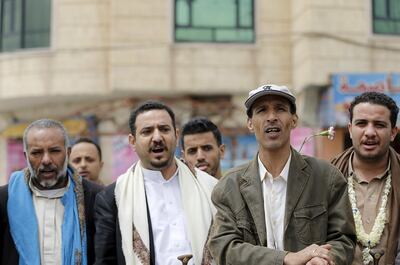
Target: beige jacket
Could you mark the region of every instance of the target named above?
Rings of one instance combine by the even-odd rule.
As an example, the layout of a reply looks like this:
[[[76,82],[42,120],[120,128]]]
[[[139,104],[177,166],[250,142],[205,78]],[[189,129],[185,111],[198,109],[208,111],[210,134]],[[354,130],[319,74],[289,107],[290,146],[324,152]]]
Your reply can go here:
[[[351,264],[354,255],[355,239],[355,227],[350,205],[347,195],[346,183],[342,174],[334,167],[328,163],[317,159],[300,155],[297,151],[292,150],[292,156],[289,171],[285,212],[284,237],[284,245],[285,251],[274,250],[266,247],[267,241],[262,189],[258,168],[257,157],[243,166],[233,169],[219,181],[212,194],[212,199],[217,209],[213,230],[209,244],[212,255],[218,264],[256,265],[261,264],[282,264],[287,251],[296,252],[314,243],[319,244],[328,243],[332,245],[332,254],[337,265],[344,264]]]
[[[400,157],[393,148],[390,148],[389,155],[391,161],[392,191],[390,194],[391,206],[391,220],[388,222],[389,236],[387,244],[387,252],[383,257],[385,260],[384,264],[394,264],[396,256],[397,251],[400,251],[400,245],[398,250],[397,250],[399,238],[399,234],[400,218],[399,213],[400,187]],[[346,178],[348,177],[348,168],[350,156],[354,149],[355,148],[351,147],[332,159],[332,163],[339,168]],[[399,258],[398,259],[400,265],[400,254],[398,254]]]

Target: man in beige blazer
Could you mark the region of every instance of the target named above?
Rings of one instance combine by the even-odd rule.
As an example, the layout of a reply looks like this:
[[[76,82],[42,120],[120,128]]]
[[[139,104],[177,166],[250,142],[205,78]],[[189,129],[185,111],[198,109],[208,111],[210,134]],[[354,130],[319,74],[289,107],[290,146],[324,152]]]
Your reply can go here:
[[[219,182],[212,193],[212,199],[217,209],[213,230],[209,244],[212,255],[218,264],[241,264],[246,265],[257,264],[330,264],[351,264],[354,255],[355,239],[355,229],[350,204],[348,200],[346,182],[342,174],[329,163],[311,157],[303,156],[290,147],[290,131],[297,126],[296,104],[294,95],[285,86],[265,85],[251,91],[245,103],[248,117],[247,125],[250,131],[255,134],[259,147],[258,155],[249,163],[231,170]]]

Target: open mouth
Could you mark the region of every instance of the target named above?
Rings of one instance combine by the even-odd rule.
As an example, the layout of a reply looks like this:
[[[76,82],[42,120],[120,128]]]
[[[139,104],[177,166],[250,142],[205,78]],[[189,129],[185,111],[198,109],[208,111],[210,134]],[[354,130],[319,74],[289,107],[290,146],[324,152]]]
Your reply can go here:
[[[366,141],[362,143],[365,148],[370,149],[375,147],[379,144],[378,143],[377,141]]]
[[[44,170],[39,170],[39,175],[46,177],[52,177],[56,174],[56,170],[52,169],[48,169]]]
[[[277,133],[281,131],[281,129],[277,127],[270,127],[265,129],[265,133]]]
[[[89,173],[88,171],[82,171],[78,173],[80,174],[78,175],[86,177]]]
[[[164,152],[165,148],[161,147],[154,147],[156,148],[151,148],[151,152],[156,153],[160,153]]]
[[[208,168],[208,164],[200,163],[202,164],[197,164],[196,167],[201,170],[204,171]]]

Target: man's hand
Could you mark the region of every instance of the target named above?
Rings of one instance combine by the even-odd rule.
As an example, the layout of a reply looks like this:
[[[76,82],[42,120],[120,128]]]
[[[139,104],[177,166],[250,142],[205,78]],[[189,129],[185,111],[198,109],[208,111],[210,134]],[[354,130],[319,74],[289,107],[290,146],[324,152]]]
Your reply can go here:
[[[290,252],[285,256],[284,261],[284,265],[301,265],[305,264],[310,265],[333,265],[335,264],[332,258],[330,257],[329,252],[331,248],[331,245],[327,244],[319,246],[315,244],[309,246],[302,250],[295,253]]]
[[[315,257],[313,258],[305,264],[308,265],[326,265],[333,264],[335,263],[330,263],[326,260],[323,258],[317,257]]]

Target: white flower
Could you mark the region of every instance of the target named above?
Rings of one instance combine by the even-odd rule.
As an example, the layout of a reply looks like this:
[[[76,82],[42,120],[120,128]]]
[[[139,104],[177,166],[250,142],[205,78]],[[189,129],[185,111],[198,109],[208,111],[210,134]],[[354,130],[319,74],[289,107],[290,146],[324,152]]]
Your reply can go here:
[[[369,253],[370,249],[377,245],[379,242],[383,232],[387,218],[386,213],[386,209],[388,198],[391,188],[391,175],[389,174],[386,181],[383,194],[380,208],[372,229],[370,233],[368,234],[365,232],[362,221],[360,212],[357,207],[357,203],[354,188],[354,181],[352,176],[348,176],[348,190],[349,198],[351,205],[353,213],[355,224],[356,229],[357,241],[361,243],[363,247],[363,264],[369,264],[373,259]]]
[[[327,136],[329,140],[333,140],[335,135],[335,131],[333,126],[330,126],[328,130],[320,132],[318,135],[321,136]]]
[[[316,136],[327,136],[329,140],[333,140],[335,135],[335,131],[333,126],[332,125],[329,129],[316,134],[305,137],[305,138],[302,143],[299,149],[299,151],[300,153],[305,143],[309,141],[312,138]]]
[[[333,126],[331,126],[330,128],[329,126],[328,134],[328,138],[329,140],[333,140],[335,135],[335,131]]]

